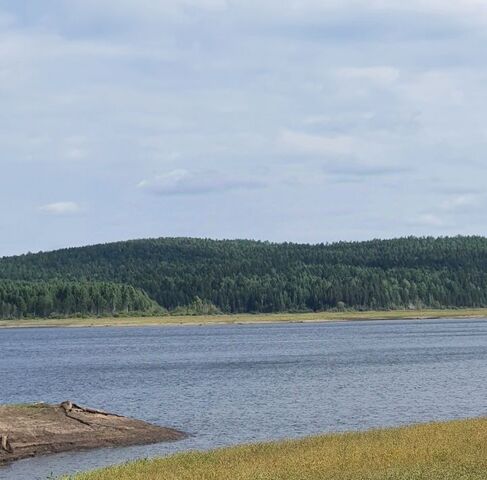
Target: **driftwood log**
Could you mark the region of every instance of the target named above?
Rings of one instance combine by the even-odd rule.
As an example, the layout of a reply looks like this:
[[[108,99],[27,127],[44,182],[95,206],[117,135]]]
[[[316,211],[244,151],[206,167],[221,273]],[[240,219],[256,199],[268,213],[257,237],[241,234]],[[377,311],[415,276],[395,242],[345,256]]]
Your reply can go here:
[[[13,453],[13,449],[11,445],[9,440],[8,435],[1,435],[1,449],[6,452],[9,453]]]

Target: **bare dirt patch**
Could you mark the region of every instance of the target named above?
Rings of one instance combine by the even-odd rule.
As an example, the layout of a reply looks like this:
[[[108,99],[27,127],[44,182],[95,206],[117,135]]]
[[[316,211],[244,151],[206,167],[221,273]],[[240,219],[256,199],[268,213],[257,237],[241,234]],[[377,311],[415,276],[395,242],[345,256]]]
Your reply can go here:
[[[150,424],[146,422],[117,415],[93,409],[81,407],[68,401],[58,405],[41,404],[27,405],[12,405],[0,406],[0,465],[24,458],[67,451],[142,444],[147,444],[179,440],[186,436],[183,432]]]

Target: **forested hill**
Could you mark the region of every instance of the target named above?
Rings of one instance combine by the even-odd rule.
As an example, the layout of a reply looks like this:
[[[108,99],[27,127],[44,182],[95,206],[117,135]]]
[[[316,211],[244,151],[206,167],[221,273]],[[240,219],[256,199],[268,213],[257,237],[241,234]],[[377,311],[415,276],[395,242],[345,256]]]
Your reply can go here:
[[[0,316],[44,315],[53,314],[96,313],[126,311],[154,311],[154,302],[165,309],[172,310],[193,304],[214,305],[223,312],[264,312],[341,309],[384,309],[422,307],[468,307],[487,306],[487,239],[482,237],[410,238],[312,245],[286,243],[280,244],[242,240],[221,241],[201,239],[173,238],[138,240],[2,258],[0,262]],[[63,303],[67,288],[77,289],[81,284],[85,302],[72,304],[79,293],[70,293],[69,310]],[[131,302],[121,291],[128,286],[132,287]],[[100,311],[91,296],[97,296],[103,307]],[[39,297],[44,308],[35,307]]]

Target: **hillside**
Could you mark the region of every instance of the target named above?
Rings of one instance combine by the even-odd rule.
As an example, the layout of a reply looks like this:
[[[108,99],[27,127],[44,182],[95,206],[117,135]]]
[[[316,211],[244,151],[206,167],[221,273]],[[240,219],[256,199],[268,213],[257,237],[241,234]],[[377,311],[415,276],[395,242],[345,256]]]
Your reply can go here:
[[[409,237],[394,240],[308,245],[286,243],[280,244],[243,240],[216,240],[181,238],[165,238],[122,242],[4,258],[0,259],[0,316],[6,318],[18,316],[46,316],[52,314],[98,314],[122,311],[154,311],[155,303],[168,310],[190,305],[198,298],[228,313],[247,312],[312,311],[336,309],[385,309],[423,307],[487,307],[487,239],[482,237],[418,238]],[[78,298],[77,286],[83,285],[86,306],[78,303],[62,310],[66,284],[74,288],[71,304]],[[122,301],[122,290],[129,285],[138,301]],[[25,308],[30,299],[33,304],[41,297],[44,308]],[[98,312],[92,297],[97,295],[104,307]]]

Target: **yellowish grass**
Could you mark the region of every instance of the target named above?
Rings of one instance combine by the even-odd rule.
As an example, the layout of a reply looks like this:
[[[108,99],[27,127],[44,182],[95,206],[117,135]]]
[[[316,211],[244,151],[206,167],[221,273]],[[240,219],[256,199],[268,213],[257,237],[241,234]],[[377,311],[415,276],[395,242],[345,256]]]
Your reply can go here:
[[[75,476],[75,480],[384,480],[487,480],[487,418],[422,425],[396,429],[375,430],[368,432],[327,435],[299,440],[228,448],[205,453],[187,453],[150,461],[146,460]]]
[[[33,319],[11,320],[0,320],[0,328],[27,327],[95,327],[118,326],[163,326],[186,325],[229,324],[240,324],[294,322],[344,321],[363,320],[395,320],[406,319],[487,317],[487,308],[478,308],[474,309],[441,309],[376,311],[360,312],[324,312],[302,313],[254,314],[184,316],[136,317],[80,318],[56,319]]]

